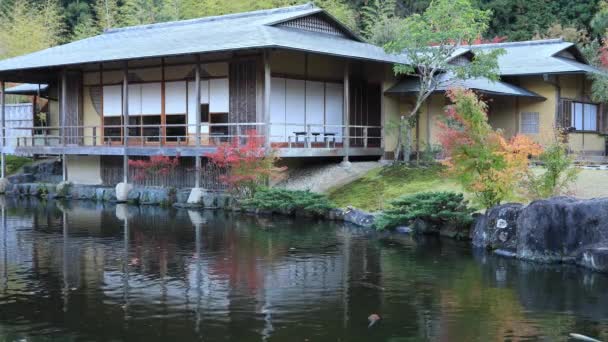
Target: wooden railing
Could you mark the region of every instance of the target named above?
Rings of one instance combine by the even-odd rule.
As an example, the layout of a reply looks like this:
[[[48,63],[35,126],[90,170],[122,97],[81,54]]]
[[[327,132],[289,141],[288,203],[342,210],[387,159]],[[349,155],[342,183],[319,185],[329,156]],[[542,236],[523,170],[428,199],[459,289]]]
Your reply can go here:
[[[269,125],[262,123],[223,123],[221,124],[202,124],[200,128],[201,132],[200,137],[196,133],[196,125],[183,124],[151,125],[125,125],[44,127],[28,127],[19,129],[28,131],[34,135],[7,137],[6,139],[17,139],[12,146],[24,147],[31,146],[178,146],[216,146],[238,139],[241,143],[245,142],[249,131],[255,130],[259,137],[267,137],[270,144],[276,147],[292,149],[299,148],[334,148],[357,147],[361,148],[376,147],[384,147],[383,126],[306,124],[296,123],[273,123]],[[68,136],[64,133],[68,132],[78,132]],[[128,135],[123,134],[126,129]]]

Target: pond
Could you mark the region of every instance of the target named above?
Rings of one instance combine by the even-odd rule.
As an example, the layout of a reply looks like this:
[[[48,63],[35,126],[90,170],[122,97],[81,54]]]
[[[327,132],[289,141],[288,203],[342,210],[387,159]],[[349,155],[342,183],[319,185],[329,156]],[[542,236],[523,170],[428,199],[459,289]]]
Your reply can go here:
[[[225,212],[176,210],[149,206],[142,207],[84,202],[39,202],[33,199],[0,198],[2,217],[0,232],[0,341],[34,341],[50,339],[68,341],[104,340],[187,341],[515,341],[528,340],[566,341],[570,332],[608,340],[608,276],[572,267],[539,265],[501,258],[472,251],[466,243],[377,233],[347,225],[303,220],[244,216]],[[368,315],[379,314],[382,319],[368,328]]]

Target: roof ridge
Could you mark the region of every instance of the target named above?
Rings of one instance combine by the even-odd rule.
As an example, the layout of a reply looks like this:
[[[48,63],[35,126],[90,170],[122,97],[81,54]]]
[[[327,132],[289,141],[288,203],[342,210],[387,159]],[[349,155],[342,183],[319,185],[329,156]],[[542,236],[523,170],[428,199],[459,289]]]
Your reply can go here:
[[[309,2],[304,4],[298,5],[275,8],[227,14],[214,16],[210,16],[190,19],[165,22],[114,28],[106,29],[103,34],[109,34],[128,31],[147,29],[159,28],[177,26],[193,24],[226,20],[268,15],[293,12],[313,9],[318,8],[311,2]]]
[[[534,45],[554,44],[559,43],[563,43],[566,41],[562,38],[553,38],[549,39],[529,40],[525,41],[505,42],[501,43],[477,44],[470,45],[470,47],[480,47],[484,48],[503,47],[527,46]]]

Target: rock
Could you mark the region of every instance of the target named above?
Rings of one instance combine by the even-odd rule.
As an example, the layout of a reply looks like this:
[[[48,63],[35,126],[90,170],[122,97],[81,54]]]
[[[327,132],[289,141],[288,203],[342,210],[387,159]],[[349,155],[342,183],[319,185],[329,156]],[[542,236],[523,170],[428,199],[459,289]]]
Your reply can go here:
[[[6,193],[9,187],[10,183],[8,179],[4,178],[0,178],[0,194],[2,194]]]
[[[522,210],[517,221],[517,258],[543,262],[563,262],[574,261],[574,253],[587,245],[592,245],[604,241],[608,236],[608,198],[581,200],[565,197],[557,197],[533,202]]]
[[[517,248],[517,220],[524,206],[516,203],[510,203],[497,206],[490,209],[484,214],[477,217],[471,237],[473,245],[477,247],[489,249],[499,249],[515,251]]]
[[[203,198],[207,193],[205,189],[201,188],[192,188],[188,197],[187,202],[189,204],[202,204],[203,202]]]
[[[104,197],[105,188],[96,188],[95,191],[95,199],[99,201],[103,201]]]
[[[176,192],[176,199],[177,203],[184,204],[186,204],[190,195],[191,191],[190,189],[181,189]]]
[[[69,194],[73,199],[84,200],[95,200],[96,198],[96,188],[92,186],[73,185],[70,189]]]
[[[127,202],[132,203],[139,203],[140,199],[140,189],[135,188],[130,191],[129,192],[127,198]]]
[[[336,209],[332,209],[327,212],[325,218],[329,220],[340,221],[344,220],[345,211],[341,209],[337,208]]]
[[[345,212],[343,217],[344,221],[348,222],[364,227],[372,227],[375,222],[375,218],[372,214],[359,210],[352,208],[348,208]]]
[[[606,242],[600,243],[582,248],[581,250],[576,253],[575,258],[575,263],[579,265],[590,269],[595,271],[602,272],[608,272],[608,241]]]
[[[205,208],[210,209],[217,209],[218,207],[218,199],[215,193],[206,192],[202,199],[203,199],[203,204]]]
[[[411,234],[413,231],[410,227],[406,226],[399,226],[395,228],[395,230],[396,232],[402,234]]]
[[[129,192],[133,189],[133,185],[128,183],[122,182],[121,182],[116,185],[115,190],[116,198],[117,202],[122,203],[127,202],[128,200]]]
[[[117,201],[116,194],[116,190],[112,188],[108,188],[107,190],[106,188],[103,194],[103,201],[108,202],[113,202]]]
[[[175,202],[174,199],[174,193],[172,189],[157,187],[153,188],[142,188],[140,198],[140,203],[144,204],[159,205],[171,205]]]
[[[72,183],[68,181],[62,181],[56,185],[55,190],[58,198],[59,197],[66,197],[70,194],[70,190],[72,186]]]

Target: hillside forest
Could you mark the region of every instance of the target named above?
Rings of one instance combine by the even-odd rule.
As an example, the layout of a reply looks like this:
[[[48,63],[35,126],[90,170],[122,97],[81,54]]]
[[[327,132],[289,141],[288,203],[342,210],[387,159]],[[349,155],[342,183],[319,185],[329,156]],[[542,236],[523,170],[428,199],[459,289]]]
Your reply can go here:
[[[0,58],[6,58],[89,37],[100,33],[109,28],[155,23],[292,5],[308,2],[308,0],[0,0]],[[514,41],[531,39],[561,37],[597,51],[608,26],[608,2],[600,0],[472,0],[478,7],[492,11],[492,20],[486,37],[479,37],[489,41]],[[327,10],[357,33],[372,43],[382,45],[391,40],[402,18],[424,11],[431,0],[313,0],[315,4]]]

